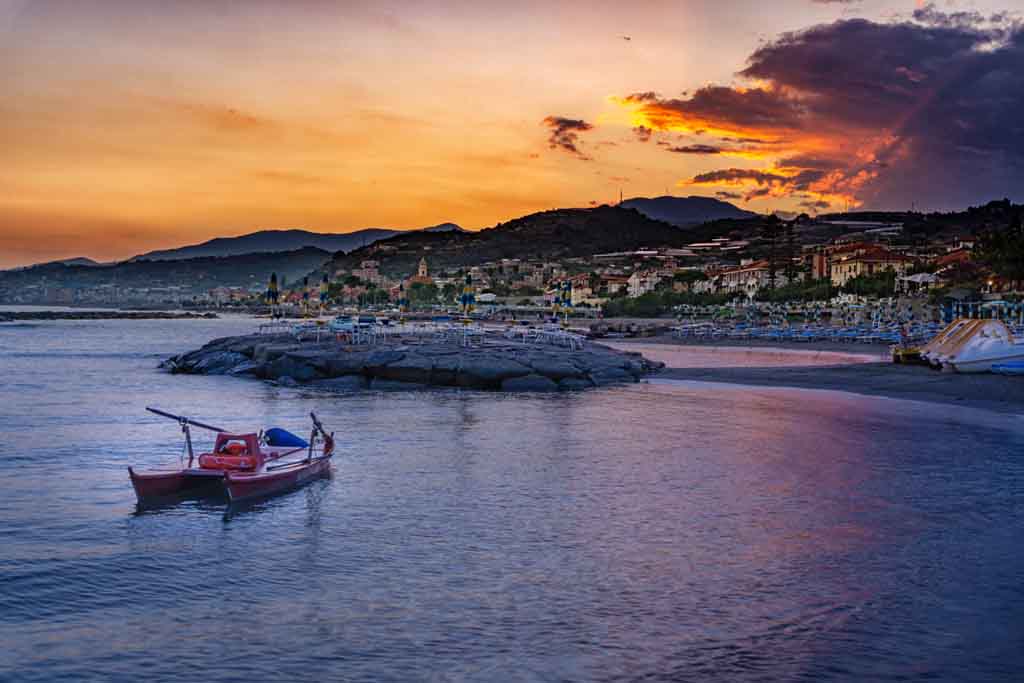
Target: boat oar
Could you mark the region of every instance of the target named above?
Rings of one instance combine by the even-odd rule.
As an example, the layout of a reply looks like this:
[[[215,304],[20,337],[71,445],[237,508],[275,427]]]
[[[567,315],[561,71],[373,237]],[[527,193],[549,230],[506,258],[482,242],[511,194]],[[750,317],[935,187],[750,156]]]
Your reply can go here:
[[[223,433],[229,431],[222,428],[205,424],[188,418],[176,415],[151,407],[146,407],[146,410],[153,413],[176,421],[212,431]]]
[[[288,451],[266,458],[264,462],[269,462],[275,460],[294,454],[303,450],[303,446],[292,450]]]
[[[304,466],[333,457],[333,453],[315,458],[300,460],[268,467],[264,470],[268,472],[294,466]]]

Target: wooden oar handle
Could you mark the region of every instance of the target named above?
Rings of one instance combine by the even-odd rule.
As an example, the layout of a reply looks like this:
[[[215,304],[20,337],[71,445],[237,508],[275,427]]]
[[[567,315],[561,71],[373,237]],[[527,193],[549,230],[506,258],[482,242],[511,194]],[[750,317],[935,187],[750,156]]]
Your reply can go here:
[[[171,419],[205,429],[218,432],[225,432],[228,430],[218,427],[209,425],[193,420],[189,418],[176,415],[154,408],[146,406],[146,410],[152,413]]]

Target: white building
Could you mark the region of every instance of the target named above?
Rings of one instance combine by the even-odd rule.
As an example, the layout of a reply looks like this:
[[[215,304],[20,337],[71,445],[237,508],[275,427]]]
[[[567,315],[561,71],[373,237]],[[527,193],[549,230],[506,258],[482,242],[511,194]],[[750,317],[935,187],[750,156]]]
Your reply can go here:
[[[663,278],[661,274],[655,271],[638,271],[633,272],[630,276],[628,282],[628,296],[631,298],[637,298],[647,293],[654,291]]]

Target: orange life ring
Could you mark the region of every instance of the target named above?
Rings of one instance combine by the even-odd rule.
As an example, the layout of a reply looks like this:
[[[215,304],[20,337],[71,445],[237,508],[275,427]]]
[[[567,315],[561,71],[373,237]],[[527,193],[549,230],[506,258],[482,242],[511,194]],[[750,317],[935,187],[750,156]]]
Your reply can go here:
[[[256,458],[249,456],[243,456],[206,453],[199,457],[199,466],[204,469],[227,470],[250,470],[255,468],[256,464]]]

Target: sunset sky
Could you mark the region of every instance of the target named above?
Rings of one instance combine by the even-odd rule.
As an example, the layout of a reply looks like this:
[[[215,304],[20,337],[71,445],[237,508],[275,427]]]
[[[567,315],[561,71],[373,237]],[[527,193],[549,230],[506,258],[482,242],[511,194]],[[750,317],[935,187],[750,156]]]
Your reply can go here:
[[[1003,197],[1024,199],[1024,37],[1018,0],[922,3],[911,0],[682,0],[674,2],[330,2],[326,0],[0,0],[0,267],[82,255],[104,260],[260,229],[293,227],[341,232],[367,227],[412,228],[451,220],[473,230],[538,210],[616,201],[621,188],[626,196],[715,195],[754,210],[835,210],[850,207],[946,209]]]

